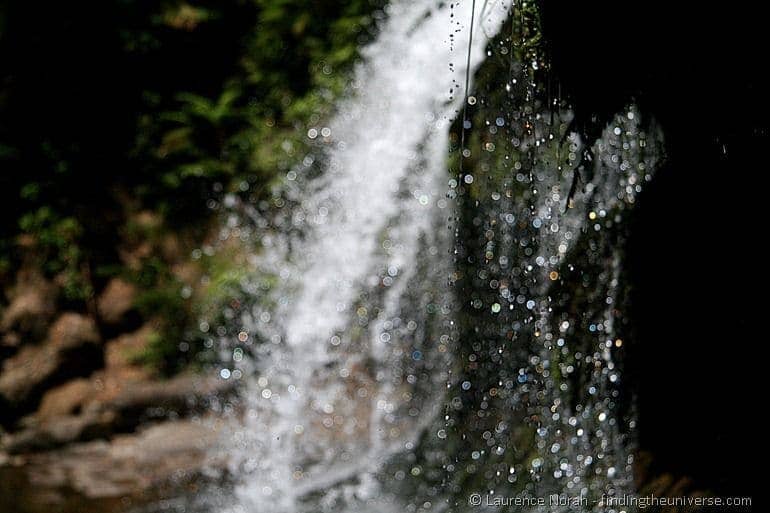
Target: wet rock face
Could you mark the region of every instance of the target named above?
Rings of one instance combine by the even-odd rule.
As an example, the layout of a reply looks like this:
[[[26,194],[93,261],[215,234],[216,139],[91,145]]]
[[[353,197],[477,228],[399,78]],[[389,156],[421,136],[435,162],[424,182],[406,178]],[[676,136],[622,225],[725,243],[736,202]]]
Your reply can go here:
[[[39,344],[24,345],[18,353],[4,361],[0,375],[0,401],[7,406],[7,411],[2,421],[5,425],[22,414],[35,406],[45,390],[70,378],[89,373],[100,366],[103,358],[100,342],[100,336],[94,321],[86,316],[74,313],[65,313],[52,325],[45,340]]]

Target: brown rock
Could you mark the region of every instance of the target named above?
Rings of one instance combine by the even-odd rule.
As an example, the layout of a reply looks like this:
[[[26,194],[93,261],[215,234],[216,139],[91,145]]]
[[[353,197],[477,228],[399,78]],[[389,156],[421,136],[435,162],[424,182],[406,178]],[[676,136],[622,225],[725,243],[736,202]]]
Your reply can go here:
[[[27,453],[54,449],[75,442],[106,437],[112,433],[116,421],[114,411],[90,412],[79,415],[69,415],[56,418],[55,422],[50,422],[36,427],[32,427],[11,435],[6,435],[3,440],[3,450],[9,454]]]
[[[124,382],[116,389],[110,390],[109,379],[104,390],[105,401],[91,406],[99,411],[113,410],[118,413],[124,424],[122,429],[133,429],[136,425],[131,423],[152,409],[155,416],[163,416],[171,412],[178,414],[183,414],[204,409],[207,400],[210,396],[222,394],[231,390],[233,386],[232,381],[227,381],[216,378],[204,378],[191,374],[183,374],[167,380]]]
[[[167,484],[182,483],[205,472],[223,471],[227,460],[221,455],[214,457],[209,455],[208,449],[218,441],[221,435],[219,423],[212,419],[203,421],[183,420],[165,422],[148,427],[138,433],[119,436],[109,442],[96,441],[70,446],[57,451],[30,456],[23,470],[36,497],[47,490],[69,489],[86,499],[137,496]],[[104,511],[98,507],[82,511]]]
[[[25,335],[34,340],[38,340],[43,337],[55,312],[55,286],[41,279],[32,279],[17,285],[11,302],[3,312],[0,321],[0,331],[9,332],[13,331]]]
[[[136,287],[132,284],[119,278],[111,279],[97,300],[97,309],[100,317],[103,322],[110,325],[117,325],[124,324],[127,320],[127,318],[134,308],[134,304],[137,293]]]
[[[130,222],[134,223],[142,229],[146,231],[156,231],[161,227],[163,222],[161,217],[156,213],[149,210],[143,210],[131,216]]]
[[[146,348],[149,343],[151,335],[155,332],[152,324],[146,324],[134,332],[122,335],[112,340],[108,341],[105,345],[105,366],[108,371],[114,369],[124,369],[130,367],[136,367],[135,360]]]
[[[94,397],[95,391],[93,384],[88,379],[80,378],[68,382],[60,386],[47,391],[42,398],[40,406],[37,412],[37,417],[42,423],[55,418],[79,413],[83,408],[84,404]]]
[[[100,365],[102,357],[101,350],[98,346],[99,336],[93,319],[74,313],[68,313],[61,316],[50,329],[46,341],[42,344],[25,346],[16,354],[4,362],[0,379],[0,396],[11,408],[14,412],[19,413],[34,405],[46,389],[55,384],[80,375],[87,375]]]
[[[17,348],[21,343],[21,338],[18,333],[11,332],[3,334],[0,338],[0,346],[7,348]]]
[[[5,437],[0,445],[0,449],[10,454],[49,450],[72,443],[110,437],[118,433],[133,431],[144,419],[159,419],[196,412],[206,411],[210,396],[228,392],[232,386],[232,382],[214,378],[203,378],[190,374],[180,375],[169,380],[126,381],[108,373],[97,373],[90,381],[76,380],[46,394],[40,409],[35,416],[25,417],[24,429]],[[57,398],[61,403],[52,404]]]
[[[100,340],[99,334],[95,322],[89,317],[75,313],[65,313],[60,316],[50,329],[48,339],[49,343],[61,349],[65,349],[76,348],[88,344],[97,344]]]
[[[176,234],[171,233],[165,235],[161,241],[160,248],[164,258],[168,261],[177,261],[181,259],[183,251],[181,242]]]
[[[121,260],[129,269],[138,270],[142,268],[142,262],[153,254],[153,246],[149,243],[145,242],[134,247],[119,248],[118,253]]]

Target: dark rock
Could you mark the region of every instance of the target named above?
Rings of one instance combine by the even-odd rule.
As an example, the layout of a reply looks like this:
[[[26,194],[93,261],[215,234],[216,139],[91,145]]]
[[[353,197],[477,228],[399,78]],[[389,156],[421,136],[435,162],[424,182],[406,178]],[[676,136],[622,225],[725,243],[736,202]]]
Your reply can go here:
[[[6,358],[12,356],[17,351],[21,344],[21,338],[19,334],[14,332],[8,332],[0,335],[0,363]]]

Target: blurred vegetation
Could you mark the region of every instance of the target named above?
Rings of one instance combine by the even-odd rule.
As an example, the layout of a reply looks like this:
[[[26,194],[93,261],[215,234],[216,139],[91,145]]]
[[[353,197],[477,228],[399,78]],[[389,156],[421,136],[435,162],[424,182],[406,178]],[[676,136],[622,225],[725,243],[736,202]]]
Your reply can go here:
[[[109,0],[98,3],[66,3],[0,2],[0,193],[4,212],[0,219],[0,282],[11,284],[15,270],[29,261],[61,285],[68,306],[85,308],[109,277],[128,274],[142,288],[139,309],[166,319],[166,327],[152,359],[168,363],[175,358],[176,348],[198,307],[180,299],[180,281],[169,271],[170,259],[155,252],[144,256],[138,268],[128,272],[119,251],[129,238],[134,246],[167,232],[184,233],[196,244],[205,239],[213,215],[206,202],[223,192],[235,192],[251,203],[266,198],[270,183],[296,161],[295,149],[309,126],[318,123],[330,112],[333,99],[341,92],[360,45],[372,37],[382,0],[268,0],[174,1]],[[152,211],[160,220],[155,234],[138,233],[131,224],[137,212]]]

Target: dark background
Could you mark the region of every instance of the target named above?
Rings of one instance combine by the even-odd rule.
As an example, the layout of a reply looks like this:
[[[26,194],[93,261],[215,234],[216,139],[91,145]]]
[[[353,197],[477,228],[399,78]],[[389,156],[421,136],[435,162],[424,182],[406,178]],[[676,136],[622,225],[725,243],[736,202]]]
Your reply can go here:
[[[544,29],[549,43],[554,76],[585,126],[601,127],[632,98],[663,126],[668,161],[642,196],[629,244],[632,307],[630,313],[638,337],[628,352],[626,376],[637,395],[641,449],[653,453],[653,470],[693,478],[698,486],[722,494],[753,494],[752,478],[763,442],[758,433],[761,410],[759,379],[766,341],[757,316],[767,265],[759,244],[766,235],[766,162],[770,148],[767,129],[766,18],[755,4],[699,4],[680,12],[671,9],[678,4],[660,1],[622,2],[605,0],[589,2],[544,2]]]

